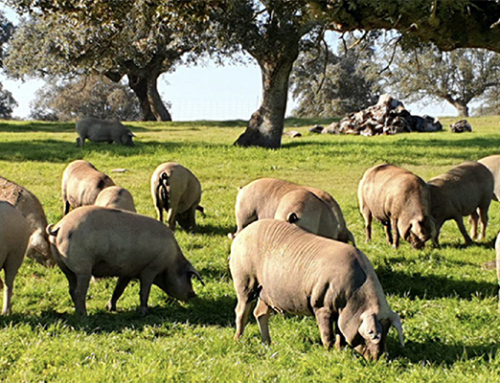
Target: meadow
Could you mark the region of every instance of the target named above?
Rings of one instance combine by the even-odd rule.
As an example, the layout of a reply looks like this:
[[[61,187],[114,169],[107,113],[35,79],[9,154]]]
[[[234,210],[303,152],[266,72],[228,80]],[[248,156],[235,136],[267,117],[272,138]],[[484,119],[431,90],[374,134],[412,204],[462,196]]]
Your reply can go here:
[[[242,148],[231,146],[246,125],[243,121],[164,123],[127,123],[137,136],[135,148],[89,143],[83,149],[76,146],[74,124],[0,121],[0,175],[29,189],[41,200],[51,224],[62,218],[60,187],[62,172],[69,162],[78,159],[88,160],[133,194],[138,212],[156,218],[149,189],[150,175],[161,162],[176,161],[191,169],[201,181],[206,217],[198,216],[198,231],[193,234],[177,229],[175,235],[186,256],[203,276],[206,286],[193,282],[199,297],[187,303],[176,302],[154,286],[149,301],[151,309],[146,317],[138,313],[138,283],[131,283],[118,303],[118,312],[110,313],[104,309],[116,281],[108,279],[91,284],[87,301],[88,317],[83,319],[76,314],[68,292],[67,280],[58,268],[47,269],[29,259],[24,260],[15,283],[12,314],[0,318],[0,380],[8,382],[91,382],[102,381],[137,382],[332,382],[492,382],[500,380],[500,317],[498,307],[496,271],[484,265],[495,258],[494,241],[500,226],[500,203],[492,202],[486,240],[466,248],[454,221],[444,224],[438,249],[428,244],[422,251],[414,250],[405,241],[397,251],[386,244],[382,226],[375,222],[372,243],[364,242],[364,224],[358,209],[357,186],[364,171],[375,164],[386,162],[405,167],[427,180],[468,159],[474,160],[500,152],[500,117],[469,118],[474,133],[452,134],[446,129],[455,119],[443,119],[444,132],[371,137],[322,135],[309,135],[308,130],[317,120],[287,120],[287,130],[299,130],[304,137],[294,139],[284,136],[282,149]],[[377,362],[367,362],[350,348],[328,351],[323,348],[314,318],[275,314],[270,320],[271,346],[262,346],[257,326],[252,317],[241,341],[234,342],[234,309],[236,301],[227,264],[231,242],[227,235],[235,230],[234,205],[238,188],[259,177],[275,177],[324,189],[331,193],[339,203],[359,247],[372,261],[391,306],[402,318],[406,345],[400,347],[395,329],[390,330],[387,346],[390,354]],[[112,172],[118,168],[128,169],[125,173]]]

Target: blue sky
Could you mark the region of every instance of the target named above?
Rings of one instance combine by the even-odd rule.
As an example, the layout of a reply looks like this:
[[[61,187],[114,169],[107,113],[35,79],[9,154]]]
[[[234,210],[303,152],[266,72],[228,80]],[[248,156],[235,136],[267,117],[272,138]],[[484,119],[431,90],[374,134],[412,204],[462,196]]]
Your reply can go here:
[[[249,119],[252,113],[259,107],[261,99],[261,74],[257,63],[245,65],[241,64],[221,66],[209,61],[204,66],[178,67],[174,73],[164,74],[159,78],[158,86],[164,100],[170,102],[172,106],[170,110],[174,120],[216,120]],[[30,112],[30,103],[34,98],[36,90],[44,85],[43,80],[28,79],[24,81],[7,79],[4,75],[0,73],[0,80],[5,88],[11,92],[19,105],[14,111],[14,116],[21,118],[27,118]],[[439,116],[456,116],[456,110],[445,102],[436,102],[426,108],[417,104],[405,104],[412,114]],[[294,107],[295,103],[290,97],[286,114],[289,115]],[[11,11],[7,11],[6,15],[10,20],[15,22],[15,14]],[[0,7],[5,10],[5,6]]]

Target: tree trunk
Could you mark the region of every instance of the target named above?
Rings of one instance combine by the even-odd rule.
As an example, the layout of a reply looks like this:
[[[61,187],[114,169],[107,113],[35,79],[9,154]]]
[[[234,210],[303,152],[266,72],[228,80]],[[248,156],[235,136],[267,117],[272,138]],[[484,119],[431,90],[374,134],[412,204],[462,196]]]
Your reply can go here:
[[[158,75],[143,76],[139,76],[128,74],[129,85],[136,95],[139,101],[142,113],[142,121],[172,121],[171,115],[165,107],[158,93],[156,84]]]
[[[259,62],[262,74],[263,96],[262,104],[257,111],[253,113],[245,131],[236,141],[234,145],[246,147],[256,146],[275,149],[281,147],[281,139],[284,127],[284,119],[286,110],[288,91],[288,84],[289,78],[295,58],[291,57],[281,59],[278,63],[272,62]]]
[[[457,110],[458,112],[458,116],[461,117],[469,117],[469,109],[466,103],[456,101],[451,103]]]

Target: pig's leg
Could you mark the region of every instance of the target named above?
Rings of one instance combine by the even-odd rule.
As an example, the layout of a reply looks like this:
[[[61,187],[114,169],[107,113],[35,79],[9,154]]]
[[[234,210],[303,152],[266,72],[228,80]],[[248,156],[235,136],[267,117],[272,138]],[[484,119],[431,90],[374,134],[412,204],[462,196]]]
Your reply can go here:
[[[486,235],[486,230],[488,223],[488,210],[489,206],[485,207],[479,207],[479,211],[481,223],[482,228],[480,238],[478,239],[482,240],[485,239]]]
[[[332,313],[328,308],[322,307],[314,311],[315,315],[318,325],[322,342],[325,348],[329,349],[333,346],[334,342],[333,322],[333,318]]]
[[[116,311],[116,303],[123,293],[125,289],[131,280],[131,278],[125,277],[119,277],[110,301],[107,303],[106,308],[110,311]]]
[[[269,332],[269,327],[268,325],[270,313],[270,307],[260,298],[257,303],[256,307],[254,311],[254,315],[258,323],[263,343],[270,344],[271,340]]]
[[[470,216],[471,229],[470,236],[473,240],[476,240],[478,235],[478,230],[477,232],[478,226],[479,216],[476,210]]]
[[[457,224],[459,229],[465,240],[465,245],[468,246],[472,244],[473,242],[471,238],[469,236],[463,222],[463,218],[462,216],[458,216],[454,218],[454,219]]]
[[[87,315],[86,306],[86,296],[88,289],[91,276],[90,274],[86,275],[80,275],[76,276],[76,287],[74,291],[74,295],[75,305],[76,310],[80,315],[85,316]]]

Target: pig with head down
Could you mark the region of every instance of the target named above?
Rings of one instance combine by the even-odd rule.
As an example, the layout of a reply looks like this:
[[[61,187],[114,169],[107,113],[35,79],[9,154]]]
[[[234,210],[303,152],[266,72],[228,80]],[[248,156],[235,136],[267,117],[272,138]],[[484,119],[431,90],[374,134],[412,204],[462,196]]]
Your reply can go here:
[[[111,178],[105,174],[99,171],[89,162],[82,160],[77,160],[70,163],[66,168],[63,174],[62,181],[62,196],[65,216],[69,212],[70,207],[75,208],[82,206],[90,205],[94,204],[100,192],[104,189],[115,184]]]
[[[465,161],[447,172],[437,176],[428,181],[431,195],[432,204],[432,208],[431,212],[436,224],[436,229],[433,241],[435,245],[439,244],[439,238],[440,230],[445,221],[452,219],[455,221],[465,241],[465,245],[471,245],[474,239],[478,239],[478,222],[480,218],[482,228],[479,239],[484,239],[488,222],[488,210],[494,194],[494,179],[490,170],[484,165],[475,161]],[[471,236],[469,236],[465,227],[463,220],[463,216],[470,216],[471,224]]]
[[[419,177],[407,170],[390,164],[381,164],[367,170],[360,181],[358,189],[358,198],[361,213],[365,221],[366,235],[366,240],[371,241],[371,226],[373,217],[378,220],[385,226],[387,243],[395,248],[399,247],[400,238],[409,241],[413,248],[420,249],[424,247],[426,241],[430,239],[435,230],[431,215],[431,204],[429,188],[425,182]]]
[[[111,144],[114,142],[119,145],[134,146],[132,138],[136,136],[127,128],[118,121],[103,120],[89,117],[88,118],[84,118],[78,121],[76,125],[76,130],[79,136],[76,140],[78,146],[84,146],[85,139],[87,139],[93,142],[107,142]]]
[[[51,253],[47,235],[45,231],[47,224],[47,219],[41,203],[35,195],[25,188],[0,176],[0,200],[8,202],[21,212],[27,221],[30,227],[31,234],[27,251],[26,256],[43,265],[52,266],[55,264]]]
[[[127,189],[117,186],[111,186],[105,188],[99,193],[95,202],[95,206],[100,206],[131,211],[132,212],[136,212],[134,200],[131,194]]]
[[[279,220],[263,219],[249,225],[238,234],[232,244],[230,260],[230,269],[237,296],[236,317],[236,332],[235,339],[239,339],[243,334],[251,308],[252,300],[257,300],[254,316],[257,320],[263,341],[268,344],[270,340],[268,325],[271,310],[299,315],[315,316],[317,321],[323,345],[328,349],[334,345],[338,348],[348,344],[369,360],[377,360],[384,352],[389,329],[393,325],[398,331],[401,344],[404,344],[400,317],[389,307],[379,281],[369,260],[361,251],[350,245],[309,233],[296,226]]]
[[[199,205],[202,192],[201,185],[197,177],[187,168],[175,162],[168,162],[159,165],[152,174],[151,181],[151,194],[157,213],[158,220],[163,222],[163,213],[165,210],[168,214],[167,220],[169,227],[174,230],[176,222],[185,230],[194,230],[196,227],[196,211],[204,212],[203,207]]]
[[[355,244],[354,237],[347,227],[341,208],[332,196],[325,191],[312,187],[299,185],[285,180],[270,178],[262,178],[251,182],[239,190],[235,207],[235,213],[237,225],[237,232],[229,237],[234,237],[244,228],[254,221],[265,218],[274,218],[293,223],[304,229],[313,233],[344,242]]]
[[[68,279],[70,295],[79,314],[86,315],[86,296],[91,276],[99,278],[117,276],[118,281],[107,307],[110,311],[116,311],[116,303],[131,280],[140,279],[140,312],[145,314],[148,308],[147,304],[152,284],[156,285],[174,298],[184,301],[196,296],[193,290],[191,280],[193,276],[201,280],[200,274],[184,256],[171,230],[163,224],[151,218],[123,210],[94,206],[87,206],[73,210],[58,223],[47,227],[52,250],[55,260]]]
[[[5,286],[0,277],[0,289],[3,285],[4,291],[4,297],[2,314],[7,314],[11,312],[11,299],[13,294],[14,280],[23,261],[31,233],[31,229],[29,223],[23,216],[19,210],[6,201],[0,201],[0,269],[4,269]]]

